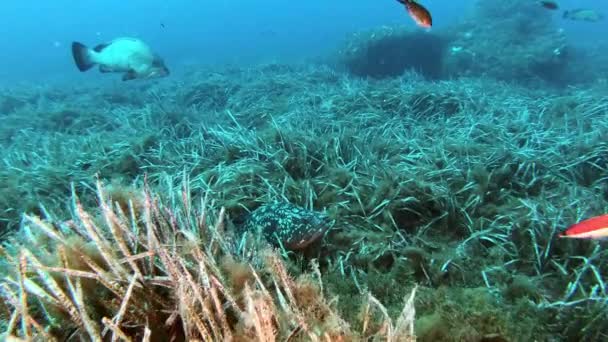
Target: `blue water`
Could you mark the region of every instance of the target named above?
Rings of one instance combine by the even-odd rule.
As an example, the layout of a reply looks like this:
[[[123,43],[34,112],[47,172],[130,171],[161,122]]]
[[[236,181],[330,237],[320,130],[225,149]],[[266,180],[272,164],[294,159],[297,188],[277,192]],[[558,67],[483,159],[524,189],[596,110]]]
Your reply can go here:
[[[264,78],[218,68],[219,77],[179,77],[193,66],[234,64],[242,68],[268,62],[303,62],[331,56],[352,33],[388,25],[420,30],[395,0],[313,0],[309,1],[175,0],[4,0],[0,12],[0,90],[0,142],[0,234],[19,226],[21,211],[40,211],[32,203],[62,203],[72,184],[86,184],[97,173],[104,182],[130,183],[142,175],[187,174],[211,184],[224,167],[239,177],[224,184],[229,190],[217,197],[244,196],[239,208],[273,197],[257,189],[257,169],[277,178],[284,192],[311,191],[319,208],[353,203],[355,209],[338,209],[345,227],[352,226],[354,234],[334,243],[345,251],[360,252],[400,248],[412,240],[412,249],[395,253],[394,283],[387,274],[370,283],[384,299],[395,300],[398,290],[387,285],[422,281],[424,288],[421,315],[430,316],[429,304],[451,299],[438,306],[452,317],[466,317],[471,330],[489,332],[484,313],[522,319],[521,326],[547,320],[554,338],[604,335],[605,320],[589,303],[572,304],[584,297],[598,301],[590,289],[597,288],[604,305],[606,295],[595,267],[605,275],[606,248],[593,250],[589,241],[554,240],[556,233],[584,216],[606,213],[608,194],[605,138],[608,134],[606,84],[608,69],[600,59],[573,58],[554,35],[548,48],[528,49],[531,34],[522,28],[512,43],[487,22],[467,23],[455,45],[436,49],[450,56],[451,68],[442,80],[402,77],[374,82],[358,82],[358,77],[372,76],[409,57],[430,62],[427,70],[441,70],[444,55],[403,53],[401,42],[422,42],[417,33],[397,41],[392,60],[385,62],[386,44],[362,57],[361,75],[354,73],[359,60],[355,57],[347,79],[337,78],[328,68],[280,73],[281,68],[253,69],[266,74]],[[162,56],[172,72],[169,78],[155,79],[159,87],[137,87],[145,81],[120,82],[120,75],[77,71],[70,47],[73,40],[92,46],[123,36],[140,37]],[[560,1],[561,9],[552,13],[556,30],[563,30],[572,45],[583,47],[608,46],[608,0]],[[474,7],[475,1],[420,0],[433,14],[435,31],[461,23]],[[607,16],[599,23],[574,22],[562,19],[563,9],[592,8]],[[81,92],[52,86],[38,93],[36,86],[55,82],[89,83]],[[242,135],[247,144],[265,143],[269,158],[248,146],[229,146]],[[397,263],[418,254],[429,262],[431,278],[421,261],[411,267]],[[391,269],[394,255],[384,254],[367,264],[370,270],[378,260],[381,268]],[[366,240],[379,229],[398,228],[394,237]],[[516,53],[498,56],[491,48],[503,47],[499,41]],[[571,301],[554,310],[539,307],[545,301],[556,303]],[[486,285],[494,294],[472,301],[466,297],[484,293]],[[572,74],[588,79],[571,87]],[[565,296],[573,283],[580,287],[580,293]],[[459,248],[476,240],[482,242],[468,251]],[[461,301],[472,306],[453,315]],[[321,147],[336,149],[320,159]],[[353,263],[352,270],[366,262],[368,255]],[[339,298],[352,298],[347,285]],[[308,77],[290,87],[290,78]],[[439,287],[436,300],[428,295],[435,286]],[[328,164],[315,169],[314,177],[308,174],[318,162]],[[529,52],[539,60],[527,66]],[[240,194],[241,175],[248,182]],[[591,328],[582,331],[575,325],[585,323]],[[6,316],[0,311],[0,332]],[[373,221],[373,234],[364,226]],[[430,231],[430,244],[421,240]],[[509,296],[495,290],[509,288]],[[520,327],[518,321],[501,324]],[[283,172],[268,171],[280,165]],[[360,158],[362,171],[354,169]],[[283,146],[272,146],[279,137]],[[524,27],[528,21],[512,21]],[[368,197],[362,203],[358,191]],[[107,83],[121,86],[104,88]]]
[[[163,56],[174,71],[184,64],[230,63],[251,64],[268,61],[294,61],[317,57],[332,50],[351,32],[386,25],[400,24],[415,26],[395,0],[328,1],[324,0],[298,1],[274,0],[244,1],[240,0],[205,1],[195,0],[149,1],[135,0],[78,1],[57,0],[51,1],[4,1],[0,15],[3,30],[0,36],[0,77],[5,80],[42,80],[50,78],[95,77],[89,73],[80,75],[74,67],[68,46],[74,40],[93,45],[120,36],[134,36],[142,38]],[[427,0],[423,2],[433,13],[436,29],[458,21],[473,6],[474,1]],[[592,41],[608,32],[608,22],[592,23],[561,21],[561,11],[555,14],[558,26],[563,27],[574,41]],[[595,8],[608,14],[608,1],[560,1],[562,8],[583,7]]]

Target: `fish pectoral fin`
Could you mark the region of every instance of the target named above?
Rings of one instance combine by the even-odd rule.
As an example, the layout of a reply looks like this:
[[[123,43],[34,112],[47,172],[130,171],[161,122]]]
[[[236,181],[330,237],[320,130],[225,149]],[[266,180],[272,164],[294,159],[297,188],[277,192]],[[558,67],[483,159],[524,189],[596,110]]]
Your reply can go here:
[[[130,70],[123,74],[122,79],[124,81],[132,80],[137,78],[137,75],[135,71],[131,70]]]
[[[108,46],[111,44],[109,43],[101,43],[103,44],[99,44],[92,49],[96,52],[100,52]]]

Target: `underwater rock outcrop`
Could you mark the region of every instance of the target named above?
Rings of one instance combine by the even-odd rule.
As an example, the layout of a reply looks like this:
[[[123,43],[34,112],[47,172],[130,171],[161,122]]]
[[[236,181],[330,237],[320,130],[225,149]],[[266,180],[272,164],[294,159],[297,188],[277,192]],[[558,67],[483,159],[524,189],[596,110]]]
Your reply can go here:
[[[584,55],[568,42],[565,32],[557,27],[552,17],[555,12],[548,11],[534,2],[526,1],[478,0],[470,14],[465,15],[461,21],[451,26],[427,32],[416,29],[412,30],[401,27],[383,27],[373,30],[354,34],[339,51],[339,65],[354,76],[376,78],[397,77],[408,71],[414,71],[429,79],[447,79],[455,77],[488,77],[504,81],[535,85],[548,84],[560,86],[575,83],[589,78],[580,76],[582,72],[587,76],[581,69]]]
[[[452,29],[453,37],[445,60],[447,73],[451,76],[487,76],[501,80],[528,84],[542,81],[553,84],[568,83],[570,76],[568,69],[574,58],[574,52],[567,41],[565,33],[556,26],[552,19],[553,13],[544,9],[535,2],[521,1],[479,0],[476,4],[472,13]]]
[[[383,26],[379,29],[353,34],[339,52],[341,63],[348,72],[354,75],[363,77],[382,78],[398,76],[409,70],[413,70],[430,79],[439,79],[444,77],[444,63],[445,51],[448,43],[444,37],[435,33],[420,31],[412,31],[401,28]]]

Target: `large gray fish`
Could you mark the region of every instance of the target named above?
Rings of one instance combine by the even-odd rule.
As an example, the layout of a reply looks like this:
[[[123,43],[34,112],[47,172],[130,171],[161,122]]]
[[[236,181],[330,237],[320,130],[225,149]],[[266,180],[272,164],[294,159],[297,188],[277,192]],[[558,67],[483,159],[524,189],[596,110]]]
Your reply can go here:
[[[139,39],[125,37],[115,39],[110,42],[98,45],[91,49],[81,43],[77,42],[72,42],[72,52],[75,63],[79,70],[83,72],[88,70],[94,66],[99,64],[99,70],[104,73],[109,72],[123,73],[122,81],[137,79],[145,79],[163,77],[169,75],[169,71],[164,62],[160,57],[153,52],[149,46]]]

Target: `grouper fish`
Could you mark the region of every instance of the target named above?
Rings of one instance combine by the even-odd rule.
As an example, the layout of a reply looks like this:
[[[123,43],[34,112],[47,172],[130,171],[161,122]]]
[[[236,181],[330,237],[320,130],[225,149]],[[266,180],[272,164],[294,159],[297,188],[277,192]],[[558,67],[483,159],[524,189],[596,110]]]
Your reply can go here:
[[[169,70],[166,66],[162,58],[155,54],[149,46],[139,39],[135,38],[123,37],[90,48],[79,42],[72,42],[72,53],[75,63],[79,70],[83,72],[88,70],[97,65],[101,73],[123,73],[122,80],[145,79],[164,77],[169,76]]]

